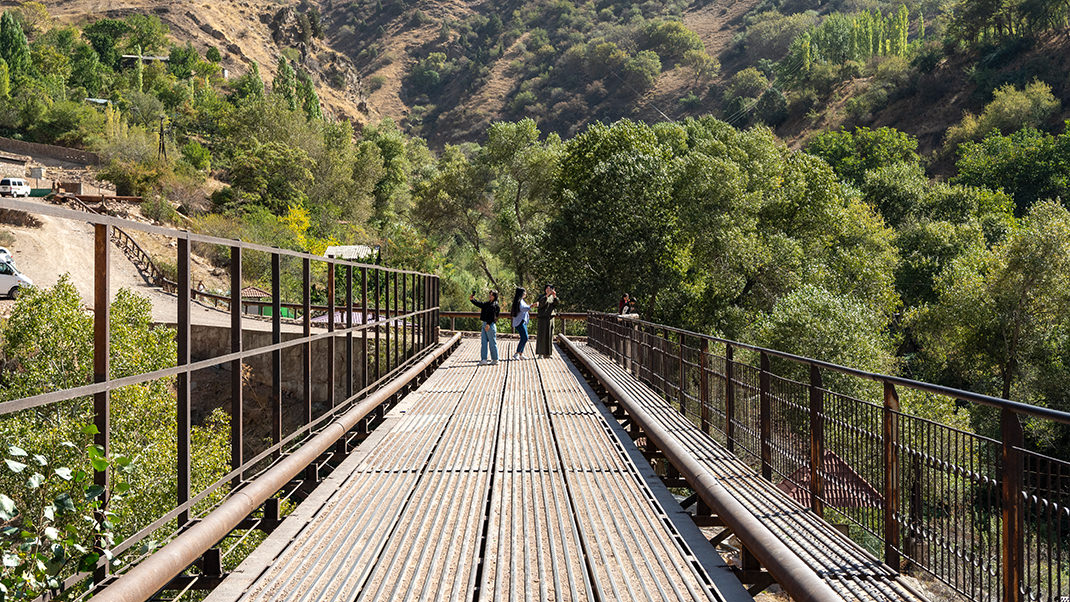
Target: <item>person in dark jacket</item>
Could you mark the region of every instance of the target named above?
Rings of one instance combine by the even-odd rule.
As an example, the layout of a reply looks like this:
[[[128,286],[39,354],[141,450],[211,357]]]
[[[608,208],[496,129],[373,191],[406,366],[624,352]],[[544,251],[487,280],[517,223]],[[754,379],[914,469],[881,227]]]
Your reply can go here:
[[[547,285],[544,290],[544,294],[540,296],[535,304],[538,309],[538,329],[536,345],[536,354],[545,357],[550,357],[552,353],[553,329],[553,318],[558,302],[556,291],[552,285]]]
[[[622,314],[627,313],[626,311],[631,301],[630,295],[628,293],[624,293],[621,299],[618,304],[618,314]]]
[[[498,350],[496,340],[496,323],[500,313],[500,307],[498,301],[498,294],[497,290],[491,290],[487,301],[481,302],[476,300],[474,294],[470,297],[470,301],[476,306],[480,308],[480,319],[482,323],[481,334],[481,358],[480,365],[492,365],[498,363]],[[487,360],[489,346],[491,361]]]

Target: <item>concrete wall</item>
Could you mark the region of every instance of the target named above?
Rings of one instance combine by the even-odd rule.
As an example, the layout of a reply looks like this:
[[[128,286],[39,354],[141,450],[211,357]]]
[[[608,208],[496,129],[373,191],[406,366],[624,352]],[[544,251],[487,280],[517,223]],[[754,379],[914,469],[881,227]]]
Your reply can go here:
[[[191,355],[193,361],[210,359],[230,353],[230,328],[217,326],[193,325],[191,329]],[[304,346],[300,345],[282,350],[282,383],[284,394],[303,399],[304,377],[302,367]],[[312,378],[314,403],[326,400],[328,389],[327,366],[329,341],[324,339],[312,342]],[[269,352],[247,359],[245,363],[250,372],[249,385],[254,387],[271,386],[272,376],[270,363],[272,354]],[[345,336],[341,335],[335,340],[336,352],[334,359],[336,379],[335,388],[336,401],[344,401],[346,391]],[[243,349],[250,350],[271,345],[271,331],[245,330],[243,334]],[[354,334],[353,370],[355,390],[360,388],[360,372],[362,361],[359,336]],[[301,334],[283,332],[282,337],[283,342],[301,338]],[[314,334],[322,331],[314,330]]]
[[[99,165],[101,161],[99,155],[91,152],[65,147],[30,142],[0,137],[0,150],[16,154],[29,155],[35,157],[46,157],[84,165]]]

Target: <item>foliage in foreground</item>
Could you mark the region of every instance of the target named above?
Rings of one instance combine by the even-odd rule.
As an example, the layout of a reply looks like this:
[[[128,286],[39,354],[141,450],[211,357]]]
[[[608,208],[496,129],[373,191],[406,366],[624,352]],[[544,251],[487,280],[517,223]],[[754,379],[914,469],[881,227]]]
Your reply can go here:
[[[173,508],[176,497],[176,421],[172,378],[119,388],[111,393],[111,432],[108,458],[94,444],[92,401],[81,398],[27,410],[0,418],[0,440],[18,443],[17,450],[5,449],[7,470],[0,472],[0,505],[5,513],[0,538],[4,553],[3,578],[12,590],[38,594],[49,585],[48,578],[60,578],[82,565],[93,564],[111,541],[118,543]],[[0,385],[0,399],[9,400],[91,383],[93,318],[82,306],[81,298],[67,276],[51,288],[29,290],[19,298],[10,318],[0,327],[6,366]],[[153,326],[148,300],[122,288],[111,305],[111,378],[118,378],[173,367],[176,355],[173,330]],[[203,427],[194,427],[194,490],[202,489],[227,471],[229,457],[227,419],[216,417]],[[95,470],[112,470],[112,490],[104,491],[91,484]]]

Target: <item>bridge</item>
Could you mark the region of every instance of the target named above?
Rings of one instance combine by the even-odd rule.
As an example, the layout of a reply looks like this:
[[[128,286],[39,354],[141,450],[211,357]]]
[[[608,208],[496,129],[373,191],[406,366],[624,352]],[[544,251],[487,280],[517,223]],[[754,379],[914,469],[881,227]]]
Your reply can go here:
[[[1069,414],[888,375],[872,373],[645,321],[591,312],[563,316],[552,357],[478,366],[478,340],[459,330],[473,315],[441,310],[436,275],[331,259],[33,203],[0,199],[0,207],[91,223],[95,234],[94,371],[85,384],[0,402],[0,420],[79,403],[94,417],[93,440],[107,455],[113,435],[111,393],[133,385],[173,379],[175,498],[151,518],[129,525],[105,557],[57,576],[62,583],[39,599],[161,600],[204,599],[216,602],[271,600],[519,599],[528,600],[746,600],[774,586],[797,600],[1061,600],[1070,594],[1070,461],[1041,455],[1025,446],[1023,425],[1070,425]],[[138,231],[175,239],[177,278],[170,289],[177,309],[175,365],[158,371],[115,378],[111,366],[109,254]],[[198,244],[229,248],[231,293],[219,311],[230,321],[230,349],[204,354],[190,337],[196,324],[189,254]],[[195,475],[194,409],[208,401],[197,379],[209,372],[225,374],[230,468],[210,475]],[[983,436],[905,412],[899,396],[944,398],[999,416],[1000,437]],[[272,316],[247,315],[239,291],[251,280],[270,281]],[[258,420],[270,424],[267,440],[247,440],[245,431]],[[268,402],[253,394],[249,371],[263,372]],[[94,473],[106,496],[112,493],[109,470]],[[247,345],[268,323],[270,343]],[[326,292],[326,304],[312,305],[313,285]],[[282,304],[290,303],[300,320],[284,321]],[[502,357],[510,356],[515,340],[502,336]],[[242,271],[256,265],[268,266],[266,275]]]

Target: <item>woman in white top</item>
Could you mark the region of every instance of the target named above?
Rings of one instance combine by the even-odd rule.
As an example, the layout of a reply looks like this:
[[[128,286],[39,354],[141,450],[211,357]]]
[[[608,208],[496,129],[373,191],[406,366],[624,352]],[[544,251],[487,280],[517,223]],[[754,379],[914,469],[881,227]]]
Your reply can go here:
[[[512,359],[523,359],[524,351],[529,337],[528,336],[527,326],[530,318],[530,313],[531,305],[524,303],[525,289],[521,287],[517,287],[515,293],[513,303],[511,308],[512,320],[512,325],[515,331],[519,334],[520,338],[516,353],[515,352]]]

